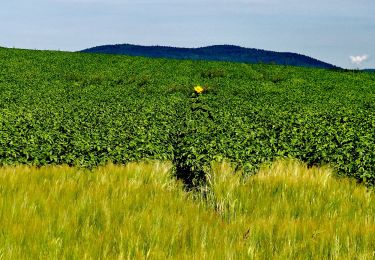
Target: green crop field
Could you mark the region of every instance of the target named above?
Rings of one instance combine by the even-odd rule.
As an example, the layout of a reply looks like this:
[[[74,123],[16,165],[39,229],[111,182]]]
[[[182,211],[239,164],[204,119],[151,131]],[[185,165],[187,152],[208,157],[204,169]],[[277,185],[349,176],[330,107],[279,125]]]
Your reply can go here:
[[[356,71],[314,69],[272,65],[161,59],[107,55],[10,49],[0,48],[0,259],[41,258],[127,258],[234,259],[238,258],[283,259],[373,259],[375,255],[375,74]],[[198,94],[193,88],[202,86],[202,93]]]
[[[212,161],[229,160],[247,172],[254,173],[261,163],[284,157],[296,158],[310,165],[330,165],[341,175],[355,178],[370,185],[375,185],[375,74],[265,65],[251,65],[236,63],[189,61],[42,51],[15,50],[2,48],[0,52],[0,165],[23,164],[39,165],[54,164],[64,164],[88,167],[104,164],[109,161],[115,164],[147,159],[171,160],[185,179],[201,179]],[[193,87],[199,84],[207,90],[202,95],[194,95]]]

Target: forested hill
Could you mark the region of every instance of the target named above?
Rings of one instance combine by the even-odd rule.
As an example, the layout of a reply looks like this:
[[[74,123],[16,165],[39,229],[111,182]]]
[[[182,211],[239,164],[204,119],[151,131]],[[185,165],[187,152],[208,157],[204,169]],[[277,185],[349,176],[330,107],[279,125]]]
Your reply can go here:
[[[116,54],[162,58],[188,59],[197,60],[226,61],[234,62],[255,63],[271,63],[283,65],[301,66],[306,67],[326,68],[330,69],[338,67],[328,63],[300,54],[285,52],[277,52],[251,48],[247,48],[231,45],[219,45],[197,48],[182,48],[158,46],[143,46],[127,44],[118,44],[116,45],[107,45],[99,46],[83,50],[80,52],[93,53]]]

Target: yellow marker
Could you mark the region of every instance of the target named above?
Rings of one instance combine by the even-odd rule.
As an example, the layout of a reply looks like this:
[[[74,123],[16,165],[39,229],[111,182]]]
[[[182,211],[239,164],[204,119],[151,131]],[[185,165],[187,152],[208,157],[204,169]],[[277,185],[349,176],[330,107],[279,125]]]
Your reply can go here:
[[[198,85],[199,86],[194,87],[194,91],[199,94],[201,94],[204,90],[204,88]]]

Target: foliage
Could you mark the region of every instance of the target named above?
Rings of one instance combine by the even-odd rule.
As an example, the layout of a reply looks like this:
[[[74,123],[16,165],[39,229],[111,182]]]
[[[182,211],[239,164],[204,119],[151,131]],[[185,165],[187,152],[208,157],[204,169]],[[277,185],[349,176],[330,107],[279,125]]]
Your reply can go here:
[[[198,48],[185,48],[158,46],[145,46],[126,44],[118,44],[116,45],[107,45],[99,46],[83,50],[80,52],[91,53],[114,54],[160,58],[169,58],[180,59],[201,60],[222,61],[233,62],[256,63],[261,63],[285,65],[296,66],[321,68],[332,69],[339,69],[339,68],[331,64],[303,55],[295,53],[290,53],[270,51],[259,49],[247,48],[231,45],[217,45]],[[203,71],[203,76],[212,77],[212,74]]]
[[[292,157],[300,159],[311,166],[329,164],[341,175],[355,178],[370,185],[375,185],[375,74],[301,68],[271,65],[252,65],[236,63],[197,61],[186,61],[105,55],[0,49],[0,165],[25,164],[37,165],[64,164],[91,167],[111,161],[117,164],[146,159],[169,160],[173,161],[182,178],[204,179],[211,162],[228,159],[247,172],[254,173],[263,162],[268,162],[280,157]],[[202,85],[206,92],[199,95],[193,94],[196,85]]]

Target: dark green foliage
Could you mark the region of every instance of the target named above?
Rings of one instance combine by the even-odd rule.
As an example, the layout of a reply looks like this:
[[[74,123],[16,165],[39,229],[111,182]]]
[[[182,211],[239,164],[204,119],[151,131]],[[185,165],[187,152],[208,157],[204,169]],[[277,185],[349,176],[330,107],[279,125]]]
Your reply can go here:
[[[295,157],[313,165],[329,164],[336,168],[341,175],[355,178],[370,185],[375,185],[375,74],[345,72],[271,65],[251,65],[221,62],[184,61],[117,56],[0,49],[0,165],[21,163],[37,165],[54,164],[65,164],[92,167],[110,161],[118,163],[147,159],[172,160],[182,177],[198,181],[204,179],[204,174],[213,160],[219,161],[226,158],[249,173],[254,172],[261,163],[273,160],[278,157]],[[208,90],[201,95],[194,94],[193,87],[198,84],[204,86]]]
[[[341,69],[333,65],[307,56],[295,53],[269,51],[260,49],[247,48],[231,45],[217,45],[198,48],[185,48],[158,46],[145,46],[126,44],[119,44],[115,45],[109,45],[99,46],[83,50],[81,52],[90,53],[115,54],[160,58],[186,59],[193,60],[202,60],[219,61],[238,62],[258,64],[261,63],[308,67],[324,68],[329,69]]]
[[[207,69],[209,70],[205,70],[201,72],[201,76],[205,78],[213,79],[214,78],[224,77],[225,75],[225,71],[222,69]]]

